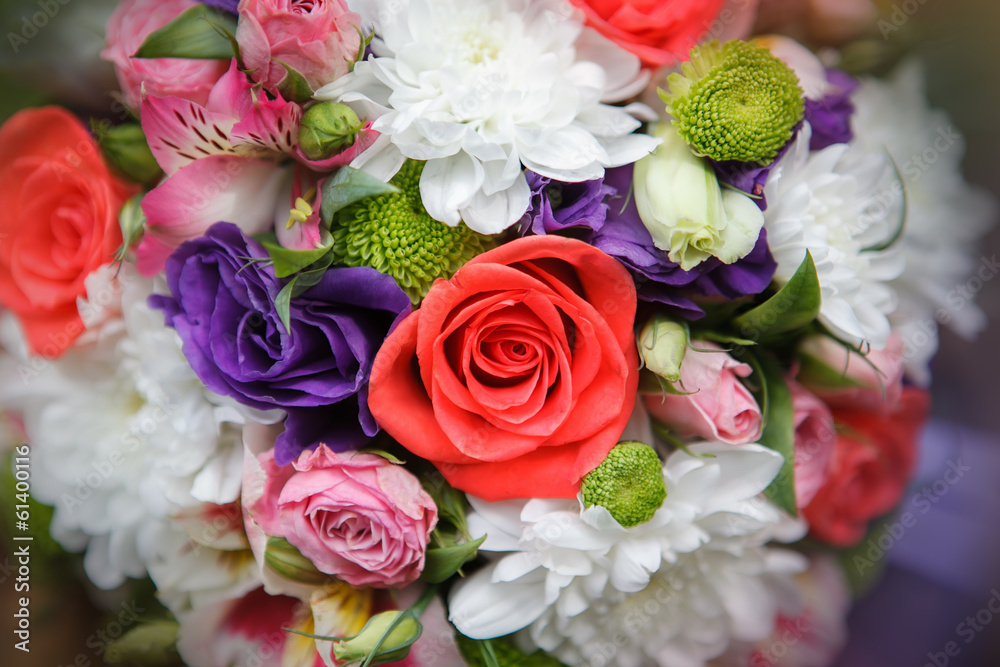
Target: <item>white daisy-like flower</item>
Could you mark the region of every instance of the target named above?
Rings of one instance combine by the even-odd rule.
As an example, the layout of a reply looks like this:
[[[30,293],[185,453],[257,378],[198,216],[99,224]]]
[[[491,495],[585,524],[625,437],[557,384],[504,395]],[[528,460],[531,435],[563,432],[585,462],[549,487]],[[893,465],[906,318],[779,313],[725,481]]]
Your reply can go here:
[[[565,0],[401,0],[386,11],[368,13],[375,24],[374,58],[358,63],[352,73],[316,91],[315,98],[346,103],[368,119],[377,117],[373,126],[382,136],[351,165],[388,180],[407,158],[427,161],[420,182],[421,199],[429,215],[454,227],[461,221],[483,234],[496,234],[516,222],[528,207],[529,189],[521,165],[553,179],[573,183],[602,177],[606,168],[630,163],[649,153],[659,141],[642,134],[633,134],[640,124],[629,112],[652,115],[644,105],[623,108],[607,105],[640,93],[648,80],[638,59],[583,25],[583,15]]]
[[[899,243],[908,269],[891,284],[899,296],[899,308],[891,317],[905,343],[908,372],[923,385],[931,380],[927,365],[937,348],[937,327],[943,323],[968,340],[985,326],[986,318],[974,301],[977,269],[982,268],[992,277],[997,267],[986,266],[974,252],[977,241],[994,225],[997,215],[996,203],[985,191],[969,185],[962,177],[960,166],[965,150],[964,140],[945,112],[927,107],[923,72],[918,60],[904,62],[887,80],[864,79],[852,99],[857,109],[851,123],[858,144],[869,150],[887,150],[899,167],[902,185],[883,190],[879,198],[888,207],[905,198],[907,217]]]
[[[241,432],[242,414],[232,407],[216,403],[194,373],[182,353],[180,338],[146,302],[153,283],[140,277],[127,265],[116,282],[90,282],[88,299],[81,303],[81,312],[96,325],[58,360],[27,357],[23,338],[13,317],[5,317],[2,325],[6,355],[0,368],[4,377],[22,379],[0,389],[0,406],[20,413],[31,449],[32,494],[55,509],[50,532],[66,549],[87,551],[83,562],[88,576],[100,588],[118,587],[128,577],[145,577],[165,549],[171,548],[178,553],[190,548],[191,535],[173,518],[239,499],[243,456]],[[215,588],[245,585],[246,572],[221,568],[184,584]],[[86,303],[95,307],[93,319],[87,316]],[[163,580],[165,595],[171,586]]]
[[[904,269],[904,258],[897,244],[890,243],[901,225],[899,208],[884,205],[879,199],[880,191],[892,184],[895,174],[891,162],[883,152],[869,152],[854,145],[836,144],[816,152],[809,151],[811,128],[806,123],[769,177],[764,190],[768,205],[765,216],[768,244],[777,264],[775,279],[779,282],[788,282],[809,252],[814,260],[822,293],[822,303],[819,319],[832,333],[853,345],[881,349],[885,347],[890,334],[889,314],[897,307],[896,293],[889,283],[900,276]]]
[[[700,665],[724,652],[732,640],[755,642],[771,634],[778,613],[796,613],[798,600],[788,576],[805,568],[805,561],[796,554],[763,546],[771,539],[796,540],[805,530],[760,495],[780,469],[783,457],[757,444],[734,447],[720,443],[702,443],[689,447],[695,455],[715,455],[709,459],[677,451],[663,466],[668,497],[651,521],[626,530],[600,505],[583,510],[580,500],[538,499],[488,503],[470,496],[474,511],[468,518],[472,535],[488,535],[481,551],[501,552],[491,565],[458,583],[450,599],[450,619],[460,632],[474,638],[491,638],[516,632],[525,649],[543,648],[567,664],[616,665],[627,667]]]

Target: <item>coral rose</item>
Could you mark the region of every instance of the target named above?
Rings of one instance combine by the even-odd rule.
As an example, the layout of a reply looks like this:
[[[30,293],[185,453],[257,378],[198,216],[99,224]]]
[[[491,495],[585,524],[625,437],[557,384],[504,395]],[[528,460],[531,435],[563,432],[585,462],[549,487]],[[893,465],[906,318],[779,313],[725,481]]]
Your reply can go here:
[[[346,74],[359,54],[361,16],[349,11],[344,0],[241,0],[238,8],[240,17],[236,35],[243,61],[255,79],[268,87],[277,86],[287,74],[284,64],[298,72],[314,90]]]
[[[864,537],[869,521],[888,512],[898,504],[911,477],[916,460],[918,437],[929,411],[929,395],[921,389],[904,388],[897,409],[891,413],[881,410],[842,410],[834,412],[834,418],[841,430],[830,466],[828,479],[804,511],[813,533],[818,538],[836,547],[848,547],[857,543]]]
[[[108,19],[106,30],[106,47],[100,57],[113,63],[126,104],[133,110],[138,110],[141,103],[141,90],[143,85],[147,94],[159,97],[174,95],[204,105],[214,84],[228,69],[230,61],[175,58],[132,58],[148,35],[166,25],[180,14],[197,4],[192,0],[123,0]]]
[[[117,214],[132,190],[109,173],[89,132],[72,113],[57,107],[24,110],[11,117],[0,129],[0,211],[0,303],[17,315],[32,353],[57,358],[84,330],[76,299],[86,296],[85,280],[92,272],[110,261],[122,241]]]
[[[369,406],[378,423],[407,449],[434,463],[453,486],[487,500],[535,497],[575,497],[581,477],[601,463],[620,437],[633,409],[639,366],[633,331],[636,302],[634,282],[618,261],[581,241],[553,236],[533,236],[510,242],[472,259],[449,280],[435,283],[420,306],[387,339],[376,358],[371,374]]]
[[[724,0],[570,0],[585,13],[588,24],[612,41],[641,59],[645,66],[654,68],[671,64],[678,59],[685,59],[689,51],[704,33],[710,29],[724,4]]]

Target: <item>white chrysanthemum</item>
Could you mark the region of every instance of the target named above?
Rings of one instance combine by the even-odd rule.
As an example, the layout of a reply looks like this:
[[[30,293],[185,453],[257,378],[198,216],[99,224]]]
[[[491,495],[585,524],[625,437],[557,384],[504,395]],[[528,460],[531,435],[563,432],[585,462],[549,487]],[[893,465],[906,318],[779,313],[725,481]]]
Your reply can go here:
[[[370,14],[378,37],[372,45],[375,57],[357,64],[352,73],[318,90],[315,97],[347,103],[368,119],[379,116],[373,126],[383,136],[352,164],[387,180],[407,158],[428,161],[419,183],[423,204],[431,216],[453,226],[461,220],[477,232],[496,234],[517,221],[528,207],[529,191],[521,165],[556,180],[575,182],[600,178],[605,168],[631,163],[650,152],[658,142],[647,135],[632,134],[641,124],[627,112],[647,107],[627,109],[607,105],[641,92],[647,80],[638,59],[583,25],[582,14],[564,0],[403,0],[388,10]]]
[[[162,314],[146,305],[153,285],[125,266],[117,283],[90,281],[88,300],[81,303],[81,313],[97,325],[56,361],[28,357],[16,322],[9,316],[3,322],[6,350],[21,350],[3,359],[2,376],[22,380],[0,389],[0,406],[20,411],[31,448],[32,494],[55,509],[51,530],[54,537],[69,550],[87,549],[84,564],[88,577],[100,588],[113,588],[129,577],[142,577],[167,547],[181,553],[193,539],[173,517],[182,512],[195,514],[208,504],[221,505],[238,500],[242,474],[241,414],[235,408],[215,404],[186,361],[178,334],[164,325]],[[222,569],[185,583],[222,589],[247,575]],[[93,319],[88,316],[87,303],[95,307]]]
[[[769,177],[764,191],[768,205],[765,216],[768,244],[777,263],[776,280],[783,283],[792,277],[809,251],[815,263],[822,292],[822,304],[819,320],[837,336],[853,345],[883,349],[891,333],[888,316],[896,307],[896,295],[889,282],[898,277],[904,269],[904,259],[897,245],[886,247],[899,230],[901,211],[879,201],[879,192],[893,182],[894,174],[891,162],[883,152],[867,152],[856,146],[836,144],[816,152],[809,152],[811,129],[806,123]]]
[[[908,370],[919,382],[929,383],[928,361],[937,349],[937,325],[942,322],[967,339],[985,327],[985,317],[973,300],[975,283],[967,283],[983,264],[974,252],[976,243],[996,220],[996,204],[988,194],[964,181],[960,168],[965,149],[965,142],[945,112],[928,108],[922,69],[917,61],[907,61],[886,80],[865,79],[853,97],[857,112],[851,121],[857,143],[869,150],[887,150],[899,167],[903,187],[883,191],[880,198],[890,206],[905,196],[907,216],[900,243],[907,269],[892,285],[899,295],[900,306],[890,319],[898,326],[906,348]],[[997,267],[984,267],[992,276]]]
[[[804,560],[795,554],[762,546],[772,538],[800,539],[804,526],[789,519],[760,495],[781,468],[782,456],[758,445],[733,446],[706,442],[689,448],[696,454],[714,454],[710,459],[677,452],[663,466],[668,497],[651,521],[625,530],[600,505],[584,510],[579,500],[534,500],[490,503],[470,497],[475,512],[468,517],[471,534],[488,536],[480,550],[503,552],[491,565],[458,583],[450,599],[450,619],[462,633],[477,639],[500,636],[524,629],[518,636],[526,648],[541,647],[569,665],[618,665],[626,667],[701,665],[724,652],[731,640],[755,641],[770,635],[778,612],[796,613],[798,603],[787,575],[804,569]]]

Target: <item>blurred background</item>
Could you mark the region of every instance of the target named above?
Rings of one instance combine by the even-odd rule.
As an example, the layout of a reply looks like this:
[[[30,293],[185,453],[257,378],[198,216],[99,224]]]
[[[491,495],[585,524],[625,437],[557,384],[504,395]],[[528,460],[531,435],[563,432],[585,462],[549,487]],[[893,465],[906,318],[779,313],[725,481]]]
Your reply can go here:
[[[882,580],[861,595],[849,618],[851,637],[839,662],[840,667],[952,666],[973,667],[1000,665],[1000,615],[989,608],[1000,610],[1000,353],[1000,279],[985,280],[976,298],[990,324],[974,342],[943,330],[940,351],[934,363],[933,419],[923,436],[921,466],[903,504],[912,502],[958,460],[966,470],[915,525],[885,544]],[[1000,3],[995,0],[877,0],[885,23],[856,48],[852,55],[884,71],[905,52],[916,54],[925,63],[931,105],[946,110],[966,138],[965,178],[1000,197],[1000,34]],[[117,0],[0,0],[0,122],[19,108],[53,102],[69,106],[84,115],[118,121],[110,110],[116,83],[110,66],[100,60],[104,22]],[[32,573],[32,654],[14,652],[8,629],[16,600],[9,543],[0,547],[0,613],[4,638],[0,645],[0,665],[88,666],[103,664],[103,652],[116,621],[101,608],[119,610],[116,597],[80,583],[84,578],[77,559],[54,555]],[[1000,229],[996,228],[982,242],[978,254],[987,262],[1000,252]],[[58,551],[40,539],[34,556]],[[786,0],[774,4],[805,5],[812,0]],[[949,234],[948,220],[941,220],[941,235]]]

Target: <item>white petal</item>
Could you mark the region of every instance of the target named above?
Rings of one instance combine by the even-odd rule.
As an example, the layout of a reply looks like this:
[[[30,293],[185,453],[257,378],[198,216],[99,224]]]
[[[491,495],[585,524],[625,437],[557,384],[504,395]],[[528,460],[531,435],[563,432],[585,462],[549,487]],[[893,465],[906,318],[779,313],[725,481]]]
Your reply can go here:
[[[538,571],[515,583],[492,583],[492,567],[479,572],[456,585],[449,599],[449,619],[462,634],[474,639],[487,639],[507,635],[528,626],[538,618],[547,608],[544,598],[544,572]]]
[[[420,178],[420,192],[422,201],[428,213],[434,218],[455,227],[461,220],[459,210],[469,206],[483,184],[484,176],[481,163],[463,152],[446,158],[428,160]]]

